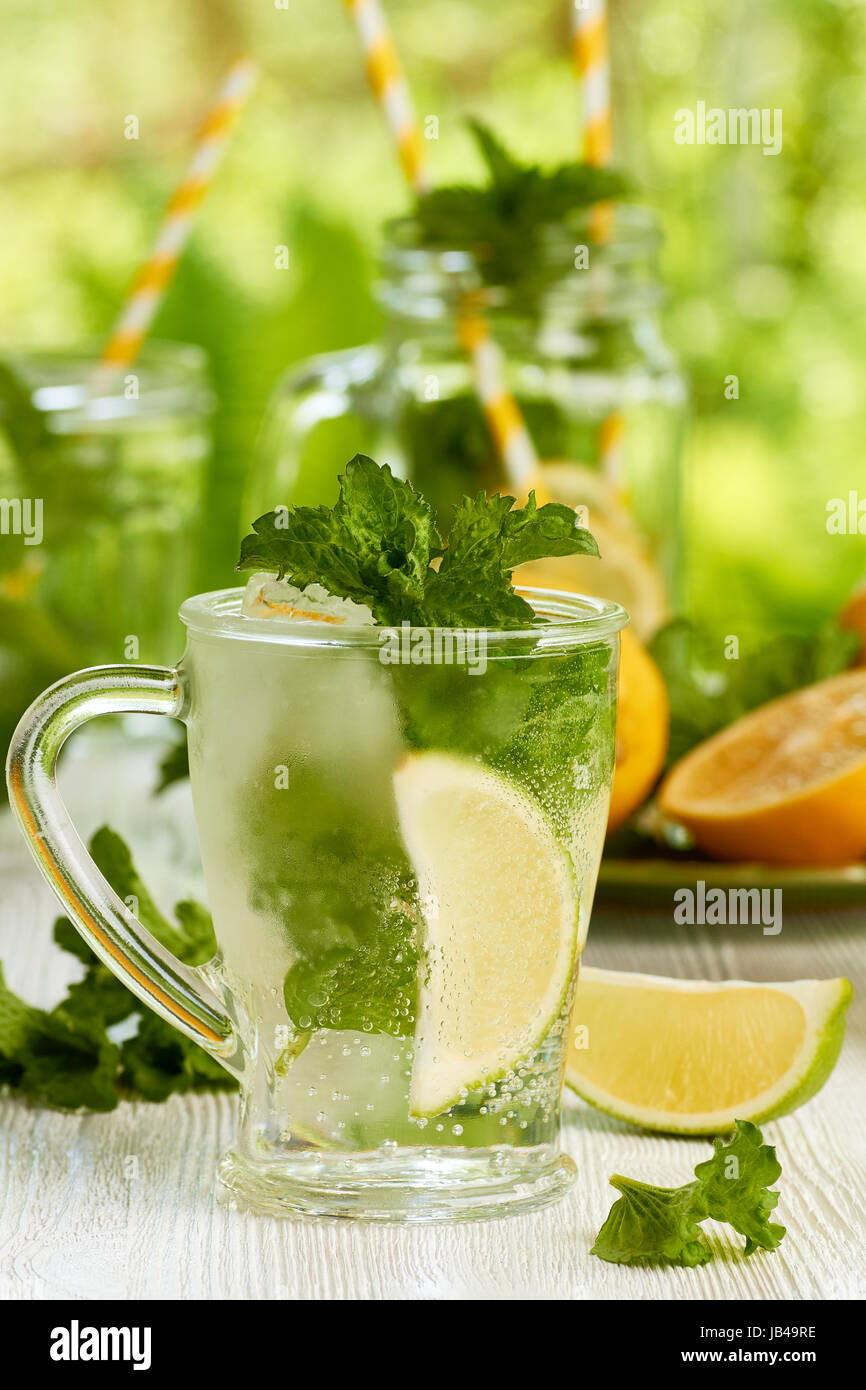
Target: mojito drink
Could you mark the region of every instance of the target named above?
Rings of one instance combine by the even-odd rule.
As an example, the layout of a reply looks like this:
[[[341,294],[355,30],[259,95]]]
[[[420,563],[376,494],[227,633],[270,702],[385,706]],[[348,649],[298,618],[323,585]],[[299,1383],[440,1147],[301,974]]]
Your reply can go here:
[[[246,588],[190,600],[182,611],[190,637],[181,673],[188,684],[190,767],[204,866],[221,954],[219,968],[235,1009],[246,1055],[256,1059],[254,1084],[245,1087],[241,1142],[224,1167],[224,1181],[239,1200],[261,1208],[426,1219],[546,1200],[568,1184],[571,1166],[558,1152],[560,1094],[571,1006],[604,835],[614,752],[617,633],[626,616],[609,602],[541,593],[482,596],[486,604],[506,603],[510,628],[382,623],[396,609],[375,582],[365,605],[360,580],[345,578],[346,555],[326,567],[331,586],[299,583],[309,574],[299,550],[291,550],[292,579],[256,571]],[[423,578],[425,614],[465,601],[476,612],[483,584],[463,599],[458,532],[452,529],[453,557]],[[491,503],[479,497],[465,523],[474,555]],[[252,558],[269,558],[281,544],[274,521],[264,543],[253,537]],[[318,564],[324,508],[298,520],[314,529]],[[563,507],[541,518],[574,529]],[[386,536],[380,552],[390,566],[398,552]],[[406,517],[391,517],[405,541]],[[387,592],[404,583],[389,570]]]

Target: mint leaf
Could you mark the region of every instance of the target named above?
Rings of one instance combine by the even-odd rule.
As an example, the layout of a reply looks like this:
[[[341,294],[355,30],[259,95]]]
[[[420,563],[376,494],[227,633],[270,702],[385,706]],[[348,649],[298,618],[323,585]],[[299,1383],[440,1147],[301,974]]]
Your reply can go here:
[[[728,1144],[716,1138],[713,1157],[695,1167],[695,1180],[675,1189],[655,1187],[616,1175],[609,1180],[624,1195],[614,1204],[590,1252],[610,1262],[634,1265],[672,1264],[694,1266],[710,1260],[711,1252],[700,1238],[699,1223],[708,1218],[725,1222],[746,1237],[745,1254],[750,1255],[757,1249],[775,1250],[785,1234],[785,1228],[767,1220],[779,1201],[779,1194],[769,1188],[782,1174],[773,1146],[764,1144],[761,1132],[752,1122],[736,1120],[734,1135]]]
[[[761,1130],[751,1122],[736,1121],[735,1133],[728,1145],[721,1139],[714,1140],[714,1156],[695,1168],[702,1199],[708,1215],[716,1220],[726,1222],[746,1238],[745,1254],[749,1255],[758,1248],[775,1250],[786,1233],[784,1227],[767,1219],[779,1201],[779,1192],[769,1190],[782,1171],[773,1146],[763,1143]]]
[[[489,498],[480,492],[475,498],[465,498],[457,509],[439,571],[429,571],[424,598],[424,621],[431,625],[460,628],[517,627],[531,625],[535,616],[529,604],[514,592],[504,561],[503,526],[514,499],[497,495]]]
[[[148,1011],[143,1014],[136,1034],[124,1042],[121,1049],[121,1083],[143,1099],[154,1102],[164,1101],[169,1095],[203,1087],[234,1090],[236,1083],[229,1073],[194,1042],[180,1033],[157,1015]]]
[[[189,778],[189,766],[187,741],[185,736],[181,741],[172,745],[159,764],[159,780],[154,790],[155,794],[159,794],[176,782]]]
[[[473,498],[465,498],[457,509],[439,570],[430,572],[425,591],[425,615],[429,624],[471,628],[532,626],[536,617],[530,604],[516,593],[511,582],[511,569],[526,561],[552,555],[598,554],[598,547],[589,532],[579,526],[573,509],[553,502],[538,509],[534,491],[523,508],[515,508],[513,497],[496,494],[488,498],[482,491]]]
[[[0,1055],[8,1062],[13,1062],[26,1046],[27,1040],[33,1028],[38,1022],[40,1011],[27,1004],[8,987],[0,964]]]
[[[333,594],[367,604],[380,624],[468,628],[517,628],[534,624],[535,612],[514,590],[510,571],[527,560],[574,554],[598,554],[597,544],[570,507],[552,502],[539,508],[532,492],[525,506],[517,509],[514,497],[479,493],[458,505],[444,552],[432,508],[409,484],[360,454],[348,463],[335,507],[299,507],[257,518],[253,534],[244,538],[237,569],[271,569],[303,586],[316,581]]]
[[[89,844],[90,853],[98,867],[119,897],[126,902],[132,898],[135,914],[146,928],[168,949],[182,957],[186,943],[184,937],[157,906],[135,867],[130,850],[122,838],[106,825],[95,832]]]
[[[51,1012],[28,1005],[8,988],[0,968],[0,1081],[37,1104],[63,1109],[105,1111],[115,1108],[124,1086],[145,1099],[160,1100],[173,1092],[207,1086],[234,1087],[236,1083],[207,1053],[151,1012],[98,959],[67,918],[58,919],[54,927],[55,942],[85,965],[84,977],[70,986],[66,998]],[[210,913],[195,901],[181,902],[175,908],[177,926],[160,912],[141,879],[125,841],[105,826],[89,842],[92,855],[120,897],[134,898],[137,915],[159,940],[189,965],[202,964],[214,954],[216,945]],[[137,1033],[119,1048],[108,1036],[108,1028],[136,1014],[141,1015]]]
[[[56,1108],[105,1111],[115,1108],[118,1099],[114,1084],[119,1050],[108,1040],[100,1019],[88,1020],[69,1015],[61,1005],[51,1013],[28,1005],[10,990],[0,968],[0,1079],[37,1103]]]
[[[524,508],[510,508],[502,521],[502,561],[507,570],[526,562],[549,557],[579,554],[599,556],[598,544],[586,528],[578,525],[575,511],[565,504],[549,503],[539,508],[536,503],[535,492],[531,492]]]
[[[340,479],[340,496],[334,507],[299,507],[262,516],[254,524],[254,534],[243,539],[238,569],[275,569],[280,577],[287,574],[301,587],[313,582],[322,584],[333,594],[368,604],[378,621],[386,624],[417,620],[429,561],[441,554],[441,544],[431,507],[408,483],[394,477],[387,465],[381,467],[364,455],[355,456]]]
[[[119,1048],[108,1039],[101,1018],[90,1019],[69,1014],[62,1004],[50,1014],[40,1013],[39,1021],[27,1041],[27,1054],[17,1087],[34,1102],[48,1107],[73,1110],[84,1109],[103,1112],[113,1110],[118,1102],[116,1083]]]
[[[700,1184],[696,1182],[674,1189],[652,1186],[614,1174],[609,1182],[623,1194],[614,1204],[590,1252],[608,1262],[638,1266],[663,1265],[694,1267],[710,1261],[712,1253],[702,1240],[698,1223],[705,1215],[700,1196]]]
[[[507,150],[499,138],[484,124],[476,118],[469,118],[467,124],[475,139],[490,175],[491,182],[495,185],[503,186],[520,179],[526,172],[525,167],[512,155]]]
[[[541,268],[546,261],[545,232],[553,225],[594,204],[619,197],[628,191],[627,180],[618,171],[573,162],[549,170],[517,160],[487,126],[476,120],[468,122],[489,176],[484,186],[458,185],[442,186],[418,197],[415,210],[418,240],[433,246],[464,247],[473,252],[487,283],[538,290]]]
[[[400,912],[390,912],[382,925],[382,930],[354,948],[338,947],[318,958],[299,961],[285,976],[284,997],[288,1014],[294,1025],[302,1033],[323,1028],[387,1034],[396,1037],[411,1035],[416,1015],[418,954],[411,923]]]

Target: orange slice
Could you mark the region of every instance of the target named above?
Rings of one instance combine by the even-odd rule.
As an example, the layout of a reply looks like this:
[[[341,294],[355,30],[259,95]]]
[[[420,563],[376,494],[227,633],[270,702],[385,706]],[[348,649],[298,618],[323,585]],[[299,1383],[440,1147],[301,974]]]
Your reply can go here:
[[[837,675],[762,706],[695,748],[674,767],[662,785],[658,802],[665,815],[689,828],[700,848],[717,858],[782,864],[813,865],[846,863],[866,856],[866,668]]]
[[[616,730],[616,757],[607,832],[617,829],[639,808],[653,787],[663,767],[667,751],[669,727],[669,708],[666,687],[659,669],[643,645],[628,629],[620,634],[621,647]]]

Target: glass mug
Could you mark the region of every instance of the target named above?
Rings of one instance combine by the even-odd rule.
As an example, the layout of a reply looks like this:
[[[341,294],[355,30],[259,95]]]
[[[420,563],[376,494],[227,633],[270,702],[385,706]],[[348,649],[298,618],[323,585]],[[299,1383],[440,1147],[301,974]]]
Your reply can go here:
[[[241,1084],[241,1119],[237,1144],[221,1165],[222,1182],[238,1206],[259,1211],[423,1222],[494,1216],[555,1200],[574,1180],[574,1164],[560,1152],[560,1099],[575,983],[602,851],[614,759],[618,636],[627,614],[610,601],[524,589],[541,622],[521,631],[349,628],[314,622],[253,621],[240,615],[241,589],[190,597],[180,608],[188,643],[179,667],[105,665],[67,677],[39,696],[14,733],[7,766],[10,800],[37,863],[90,947],[139,998],[218,1059]],[[192,793],[219,954],[200,970],[185,966],[157,943],[105,881],[73,828],[56,787],[55,763],[66,736],[94,716],[125,712],[167,714],[187,724]]]

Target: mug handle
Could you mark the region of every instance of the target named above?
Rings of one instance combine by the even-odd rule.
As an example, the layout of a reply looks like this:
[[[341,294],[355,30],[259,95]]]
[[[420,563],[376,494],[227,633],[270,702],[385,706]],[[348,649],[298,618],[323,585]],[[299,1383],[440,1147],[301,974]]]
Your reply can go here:
[[[35,861],[86,942],[95,953],[140,1000],[198,1044],[237,1077],[242,1071],[241,1046],[234,1024],[202,972],[177,960],[137,919],[102,875],[74,828],[56,784],[56,762],[62,746],[72,732],[96,716],[121,713],[157,713],[183,719],[187,700],[179,672],[167,667],[118,665],[91,668],[66,677],[42,693],[23,716],[14,734],[7,759],[7,780],[10,802]]]

